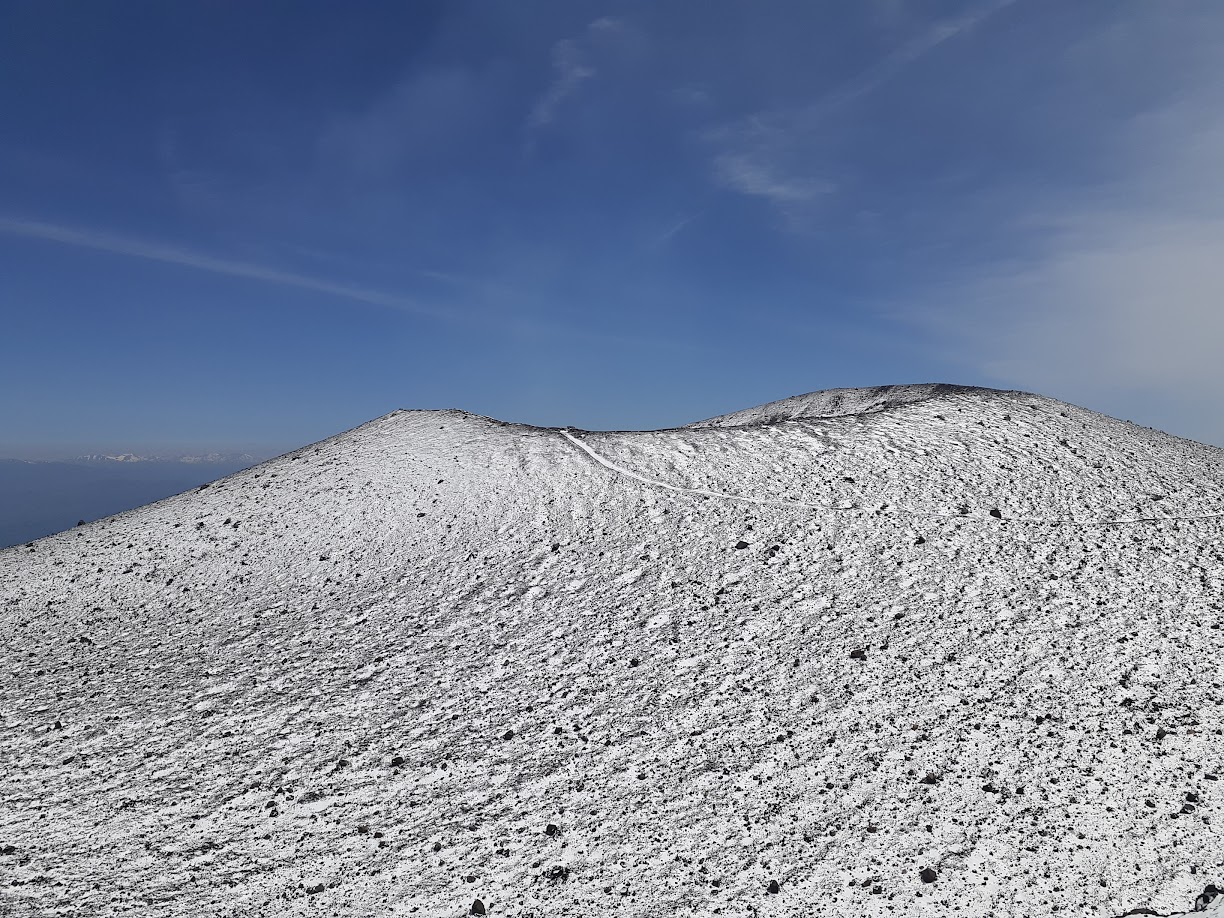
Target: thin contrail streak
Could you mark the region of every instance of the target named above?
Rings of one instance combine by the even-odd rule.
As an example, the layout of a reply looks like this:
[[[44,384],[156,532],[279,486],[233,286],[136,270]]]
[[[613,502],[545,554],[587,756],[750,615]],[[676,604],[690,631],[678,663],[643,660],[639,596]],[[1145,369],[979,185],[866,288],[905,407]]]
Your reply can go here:
[[[0,216],[0,233],[18,237],[45,241],[135,258],[187,267],[221,275],[253,280],[331,295],[350,300],[404,311],[431,318],[452,320],[456,317],[453,311],[426,305],[410,298],[324,280],[318,278],[246,262],[232,260],[174,247],[110,234],[47,223]]]

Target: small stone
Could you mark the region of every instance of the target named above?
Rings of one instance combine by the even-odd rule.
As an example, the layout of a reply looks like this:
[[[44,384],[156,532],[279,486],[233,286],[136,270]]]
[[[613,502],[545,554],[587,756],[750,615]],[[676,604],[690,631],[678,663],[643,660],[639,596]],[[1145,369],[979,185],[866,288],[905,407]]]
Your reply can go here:
[[[768,885],[767,889],[769,893],[774,894],[778,894],[780,891],[780,887],[776,879],[771,879]]]
[[[470,908],[470,914],[482,916],[486,915],[486,907],[480,898],[475,899]]]
[[[935,785],[938,781],[938,776],[932,772],[928,772],[920,781],[919,783],[930,785]]]
[[[922,536],[917,536],[913,543],[914,546],[918,546],[926,543],[926,539]]]
[[[935,882],[938,876],[937,872],[932,868],[927,867],[922,869],[919,874],[919,876],[922,882],[927,884]]]
[[[850,659],[865,660],[867,656],[865,649],[856,649],[851,651],[850,655]]]
[[[998,508],[994,508],[989,511],[989,515],[994,518],[998,519],[1002,519],[1002,512]]]
[[[550,823],[545,827],[545,834],[550,837],[554,837],[558,835],[560,831],[558,827],[554,824]]]
[[[1196,898],[1194,906],[1194,911],[1205,911],[1208,905],[1216,899],[1221,894],[1221,890],[1214,884],[1208,884],[1202,893]]]
[[[740,540],[734,545],[735,549],[740,550],[746,549],[750,547],[748,542]]]
[[[502,735],[502,739],[507,741],[513,738],[515,734],[513,730],[508,730]]]
[[[433,850],[435,853],[441,851],[443,847],[441,841],[436,841],[433,845]]]
[[[391,767],[399,767],[405,764],[405,759],[401,756],[396,755],[392,758],[390,762]]]

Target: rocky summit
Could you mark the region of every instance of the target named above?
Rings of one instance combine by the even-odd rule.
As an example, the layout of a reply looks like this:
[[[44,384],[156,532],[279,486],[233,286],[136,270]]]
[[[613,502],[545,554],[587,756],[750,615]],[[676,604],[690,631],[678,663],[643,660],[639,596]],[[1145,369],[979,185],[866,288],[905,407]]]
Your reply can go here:
[[[176,497],[0,552],[0,914],[20,916],[745,916],[1120,916],[1224,911],[1224,669],[1224,452],[1031,394],[945,385],[820,392],[672,430],[604,433],[512,425],[456,411],[402,411]]]

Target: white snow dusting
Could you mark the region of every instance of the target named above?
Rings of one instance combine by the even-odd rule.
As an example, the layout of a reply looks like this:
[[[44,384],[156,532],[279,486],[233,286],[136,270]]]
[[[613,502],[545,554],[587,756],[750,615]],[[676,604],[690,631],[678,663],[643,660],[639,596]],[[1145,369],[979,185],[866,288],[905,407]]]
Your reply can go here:
[[[468,915],[543,916],[785,915],[1046,916],[1224,913],[1224,879],[1221,633],[1224,575],[1224,452],[1033,395],[943,385],[818,392],[670,431],[604,433],[519,427],[459,412],[402,411],[183,495],[0,553],[0,916]]]

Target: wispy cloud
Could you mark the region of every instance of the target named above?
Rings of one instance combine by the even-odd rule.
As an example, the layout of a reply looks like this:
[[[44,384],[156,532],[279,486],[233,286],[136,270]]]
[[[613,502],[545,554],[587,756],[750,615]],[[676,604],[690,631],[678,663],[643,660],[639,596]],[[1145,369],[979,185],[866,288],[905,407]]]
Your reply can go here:
[[[836,190],[836,184],[831,181],[794,174],[782,165],[776,151],[769,142],[763,141],[754,148],[718,154],[714,161],[715,180],[724,187],[748,195],[758,196],[782,206],[805,202]]]
[[[1219,420],[1218,397],[1224,390],[1224,363],[1219,352],[1224,333],[1224,183],[1217,164],[1224,159],[1224,127],[1219,98],[1201,98],[1136,118],[1116,141],[1121,175],[1117,181],[1077,193],[1031,194],[1015,200],[1009,221],[1018,239],[1037,239],[1035,246],[1016,242],[1008,259],[978,265],[929,290],[913,292],[894,317],[917,321],[963,364],[997,382],[1080,401],[1123,416],[1148,419],[1208,441],[1224,444],[1224,421]]]
[[[800,120],[808,125],[872,92],[893,79],[908,67],[950,40],[970,32],[1007,7],[1013,4],[1016,0],[995,0],[980,5],[961,16],[941,21],[930,26],[856,77],[826,94],[800,113]]]
[[[665,230],[654,238],[650,244],[650,248],[655,249],[660,249],[668,245],[672,239],[687,227],[702,216],[701,212],[679,218]]]
[[[562,39],[553,46],[552,56],[556,77],[543,96],[537,101],[530,114],[527,123],[529,128],[539,128],[552,123],[562,102],[576,93],[581,83],[595,75],[595,69],[587,63],[585,53],[573,39]]]
[[[497,123],[496,113],[505,101],[503,97],[505,78],[497,66],[482,69],[446,68],[431,69],[406,76],[357,111],[334,114],[324,121],[316,146],[320,168],[343,181],[385,182],[409,170],[425,168],[454,157],[454,152],[480,142]]]
[[[717,185],[738,193],[763,198],[793,216],[796,207],[836,190],[836,182],[815,174],[809,148],[826,119],[897,77],[902,71],[949,40],[971,31],[1016,0],[995,0],[959,17],[935,23],[852,79],[823,94],[805,107],[783,110],[764,111],[706,132],[705,139],[714,149],[711,177]]]
[[[552,48],[552,62],[555,73],[554,79],[542,96],[536,101],[527,118],[526,126],[529,136],[555,121],[564,102],[576,94],[584,82],[594,77],[597,71],[591,59],[591,39],[615,36],[623,30],[623,24],[618,20],[604,16],[590,23],[582,35],[576,38],[567,38],[557,41]]]
[[[679,353],[697,349],[691,343],[658,336],[644,336],[587,330],[515,310],[482,308],[459,309],[431,306],[412,298],[358,286],[343,284],[246,262],[221,258],[193,251],[111,234],[4,216],[0,216],[0,234],[67,245],[116,255],[181,266],[216,274],[324,294],[354,302],[398,310],[425,318],[485,329],[499,329],[523,340],[544,339]],[[477,286],[483,298],[516,299],[513,291],[443,275],[442,280]]]
[[[337,283],[318,278],[242,261],[221,258],[198,252],[96,231],[68,227],[42,222],[0,216],[0,233],[72,246],[118,255],[181,266],[226,276],[251,280],[325,294],[356,302],[395,309],[434,319],[455,319],[454,311],[423,304],[414,299],[361,287]]]

